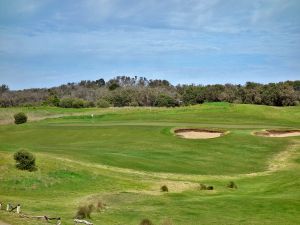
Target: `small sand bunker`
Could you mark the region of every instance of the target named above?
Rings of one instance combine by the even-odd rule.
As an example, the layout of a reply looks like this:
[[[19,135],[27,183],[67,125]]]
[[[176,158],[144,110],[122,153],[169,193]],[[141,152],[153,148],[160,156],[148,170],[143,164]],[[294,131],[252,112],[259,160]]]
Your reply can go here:
[[[189,139],[205,139],[216,138],[221,136],[225,133],[221,131],[202,129],[177,129],[176,131],[175,129],[175,134],[181,137]]]
[[[265,130],[267,131],[258,132],[254,133],[259,136],[274,137],[287,137],[300,136],[300,130]]]

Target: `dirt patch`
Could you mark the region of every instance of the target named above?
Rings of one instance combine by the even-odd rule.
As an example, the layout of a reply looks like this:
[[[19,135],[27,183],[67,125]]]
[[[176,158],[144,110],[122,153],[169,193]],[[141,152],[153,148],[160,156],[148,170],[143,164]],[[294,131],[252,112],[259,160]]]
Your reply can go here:
[[[264,130],[266,131],[257,132],[254,134],[259,136],[274,137],[289,137],[300,136],[300,130]]]
[[[0,221],[0,225],[9,225],[9,224],[2,221]]]
[[[191,129],[193,128],[189,129],[178,129],[173,132],[178,136],[183,137],[181,138],[194,139],[205,139],[216,138],[221,136],[225,134],[225,132],[223,131],[212,130],[204,129],[196,129],[196,128]]]

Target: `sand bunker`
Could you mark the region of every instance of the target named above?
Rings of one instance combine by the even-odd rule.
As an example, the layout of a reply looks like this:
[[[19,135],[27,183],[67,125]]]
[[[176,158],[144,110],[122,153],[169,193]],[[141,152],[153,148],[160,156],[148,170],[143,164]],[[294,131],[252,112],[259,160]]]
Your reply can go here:
[[[189,139],[205,139],[216,138],[221,136],[225,133],[221,131],[210,130],[204,129],[178,129],[174,131],[176,135],[177,135],[181,137]]]
[[[287,137],[300,136],[300,130],[265,130],[267,131],[257,132],[254,134],[260,136],[273,137]]]

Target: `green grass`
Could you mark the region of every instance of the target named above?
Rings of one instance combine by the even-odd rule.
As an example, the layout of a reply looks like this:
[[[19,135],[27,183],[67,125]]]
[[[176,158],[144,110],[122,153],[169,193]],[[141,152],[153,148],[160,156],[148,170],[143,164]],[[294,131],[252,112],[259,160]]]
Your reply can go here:
[[[110,225],[121,224],[137,225],[143,218],[149,218],[157,225],[169,218],[176,225],[199,224],[298,224],[300,220],[298,213],[300,209],[300,184],[299,179],[300,169],[300,137],[280,138],[254,137],[251,132],[263,129],[289,128],[300,129],[300,107],[275,107],[221,103],[208,103],[203,105],[169,109],[159,108],[67,109],[42,107],[38,108],[16,108],[0,109],[0,124],[8,123],[15,112],[24,111],[29,115],[29,123],[21,125],[0,125],[0,201],[5,202],[21,203],[24,213],[39,215],[61,216],[64,224],[73,224],[72,219],[79,205],[104,201],[108,206],[105,212],[92,214],[92,221],[96,224]],[[196,127],[228,130],[229,134],[216,139],[198,140],[188,140],[174,136],[172,129],[182,127]],[[27,149],[36,155],[39,170],[31,173],[17,170],[14,166],[12,154],[19,149]],[[0,211],[0,219],[15,224],[39,224],[38,221],[21,219],[15,215]],[[214,186],[215,191],[201,191],[194,186],[200,183],[205,183]],[[160,191],[160,184],[174,182],[169,188],[170,192],[163,195]],[[230,180],[234,180],[238,186],[238,190],[231,190],[225,187]],[[280,166],[272,172],[268,172],[270,164],[276,162]],[[190,188],[179,189],[185,182],[193,182]],[[276,161],[277,155],[287,151],[289,153]],[[51,118],[64,115],[65,117]]]

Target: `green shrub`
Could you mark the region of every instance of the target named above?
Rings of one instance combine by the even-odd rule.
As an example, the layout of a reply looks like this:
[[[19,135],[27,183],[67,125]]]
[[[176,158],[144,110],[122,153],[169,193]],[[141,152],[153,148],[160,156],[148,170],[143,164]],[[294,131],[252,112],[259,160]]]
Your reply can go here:
[[[72,106],[72,108],[83,108],[85,104],[85,101],[81,99],[73,99]]]
[[[229,188],[231,188],[234,189],[232,188],[237,189],[237,185],[232,181],[230,181],[227,186]]]
[[[59,106],[60,100],[57,95],[50,95],[46,101],[45,100],[44,105],[57,106]]]
[[[21,170],[35,171],[36,170],[35,159],[34,155],[32,153],[22,150],[20,150],[14,154],[14,159],[16,162],[16,167]]]
[[[82,99],[76,98],[64,98],[60,100],[59,105],[60,107],[67,108],[79,108],[90,107],[94,107],[94,103],[91,101],[86,101]]]
[[[85,101],[84,103],[84,107],[87,108],[91,107],[95,107],[95,103],[92,101]]]
[[[155,106],[162,107],[173,107],[178,106],[177,100],[172,97],[164,94],[162,94],[158,96],[155,101]]]
[[[167,186],[166,185],[162,185],[164,186],[161,186],[161,191],[164,192],[168,192],[169,191]]]
[[[72,108],[73,100],[72,98],[64,98],[60,100],[59,106],[65,108]]]
[[[148,219],[143,219],[140,223],[139,225],[153,225],[153,223]]]
[[[103,99],[99,99],[101,100],[98,100],[97,105],[97,107],[102,108],[106,108],[110,107],[110,103],[107,101]]]
[[[27,117],[25,113],[21,112],[18,112],[20,113],[16,113],[14,116],[15,122],[15,124],[19,124],[26,123],[27,121]]]

